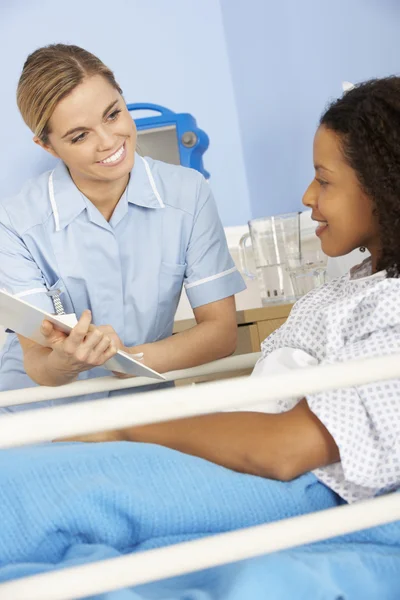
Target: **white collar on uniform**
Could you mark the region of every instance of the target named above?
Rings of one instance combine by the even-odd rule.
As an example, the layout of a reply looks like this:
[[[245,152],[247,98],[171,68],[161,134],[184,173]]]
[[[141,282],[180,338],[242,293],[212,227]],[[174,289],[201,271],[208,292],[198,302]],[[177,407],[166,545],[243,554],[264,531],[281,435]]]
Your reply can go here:
[[[56,231],[59,231],[69,225],[86,207],[84,197],[73,181],[65,164],[60,161],[56,167],[49,175],[48,186],[49,199],[52,207]],[[156,173],[153,173],[151,166],[155,163],[150,159],[145,159],[141,157],[136,152],[134,166],[131,172],[130,179],[127,188],[127,199],[129,203],[148,208],[155,209],[165,208],[165,206],[156,184]]]

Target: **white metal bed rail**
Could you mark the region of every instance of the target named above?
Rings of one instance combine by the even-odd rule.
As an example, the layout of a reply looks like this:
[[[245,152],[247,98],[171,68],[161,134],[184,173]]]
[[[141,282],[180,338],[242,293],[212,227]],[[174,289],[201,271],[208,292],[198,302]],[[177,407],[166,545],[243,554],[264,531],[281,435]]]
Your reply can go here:
[[[395,521],[400,519],[400,494],[395,493],[390,495],[350,505],[346,505],[292,518],[170,546],[47,573],[32,576],[0,585],[0,598],[16,600],[66,600],[79,599],[119,589],[138,585],[257,556],[279,551]]]
[[[197,386],[190,386],[136,394],[113,398],[38,409],[38,410],[0,416],[0,448],[50,441],[54,439],[117,429],[232,409],[250,407],[260,404],[276,406],[276,401],[290,397],[301,397],[332,389],[355,386],[400,377],[400,354],[389,355],[385,356],[324,366],[318,366],[277,375],[266,378],[250,377],[207,383]]]
[[[0,392],[0,407],[18,405],[58,399],[60,397],[67,398],[87,394],[132,388],[160,384],[157,380],[143,377],[124,379],[119,379],[113,376],[104,377],[78,381],[59,387],[38,386],[8,391]],[[233,356],[208,363],[197,367],[169,372],[165,374],[166,381],[174,381],[198,377],[225,373],[253,368],[262,353],[250,353],[242,355]]]
[[[325,539],[331,537],[390,522],[400,519],[400,494],[395,493],[380,498],[255,527],[214,536],[173,546],[26,578],[0,585],[0,597],[16,600],[69,600],[177,575]],[[56,438],[113,429],[234,408],[264,404],[292,396],[305,396],[327,390],[398,378],[400,374],[400,354],[326,366],[318,366],[268,378],[247,378],[155,392],[141,393],[124,397],[49,408],[0,417],[0,447],[8,447],[44,441]]]

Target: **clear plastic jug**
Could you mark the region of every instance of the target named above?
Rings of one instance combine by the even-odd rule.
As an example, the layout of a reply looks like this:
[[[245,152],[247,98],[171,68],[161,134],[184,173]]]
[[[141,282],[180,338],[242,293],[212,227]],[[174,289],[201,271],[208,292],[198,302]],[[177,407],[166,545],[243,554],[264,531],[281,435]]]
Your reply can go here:
[[[315,233],[316,225],[311,219],[311,214],[308,210],[301,214],[302,220],[300,242],[301,254],[299,258],[292,254],[287,256],[287,267],[291,280],[296,298],[299,298],[313,289],[322,285],[326,282],[327,274],[327,257],[322,251],[320,241]]]
[[[295,260],[300,260],[301,254],[300,223],[300,213],[290,213],[272,217],[256,219],[249,222],[249,232],[242,236],[239,244],[241,267],[244,274],[251,279],[257,278],[259,285],[262,305],[293,303],[296,299],[291,278],[287,270],[288,256]],[[248,265],[247,248],[251,240],[251,242],[256,269],[256,273],[252,272]]]

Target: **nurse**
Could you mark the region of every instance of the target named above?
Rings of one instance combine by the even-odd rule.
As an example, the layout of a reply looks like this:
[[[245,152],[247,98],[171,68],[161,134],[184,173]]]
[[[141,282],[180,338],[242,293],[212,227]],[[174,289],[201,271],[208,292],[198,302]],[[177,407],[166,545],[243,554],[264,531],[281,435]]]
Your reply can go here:
[[[142,157],[135,153],[136,129],[113,74],[96,56],[76,46],[57,44],[39,49],[28,57],[18,84],[17,101],[22,117],[34,134],[34,142],[60,160],[54,170],[26,183],[18,195],[0,202],[0,287],[53,314],[60,299],[65,313],[75,313],[79,320],[69,337],[57,331],[47,321],[41,326],[49,347],[45,347],[11,333],[0,355],[0,391],[39,385],[58,386],[80,379],[110,374],[101,367],[120,348],[133,353],[143,353],[145,365],[161,372],[191,367],[229,355],[237,344],[234,294],[246,288],[230,256],[212,193],[203,176],[196,171]],[[172,337],[173,322],[183,283],[195,315],[197,326]],[[111,394],[91,395],[96,398]]]

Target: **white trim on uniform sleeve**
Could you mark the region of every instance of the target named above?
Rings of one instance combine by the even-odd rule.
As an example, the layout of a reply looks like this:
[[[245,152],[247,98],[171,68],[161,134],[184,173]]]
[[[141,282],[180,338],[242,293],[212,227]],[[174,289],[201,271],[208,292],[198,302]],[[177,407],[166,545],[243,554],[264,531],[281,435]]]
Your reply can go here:
[[[52,171],[49,177],[48,183],[48,187],[50,202],[52,207],[55,224],[55,227],[56,231],[60,231],[60,225],[58,209],[56,204],[54,191],[53,176],[54,171]]]
[[[142,157],[140,157],[142,160],[144,164],[146,172],[147,175],[153,192],[157,199],[159,203],[161,208],[165,208],[164,202],[163,201],[159,193],[157,188],[153,177],[149,166],[146,160]]]
[[[44,293],[47,294],[47,290],[44,288],[33,288],[35,289],[28,290],[15,294],[14,296],[20,298],[26,296],[40,293]]]
[[[238,271],[237,270],[236,266],[222,272],[202,279],[188,284],[185,284],[185,289],[189,289],[199,285],[201,285],[220,278],[230,274],[236,271]]]

